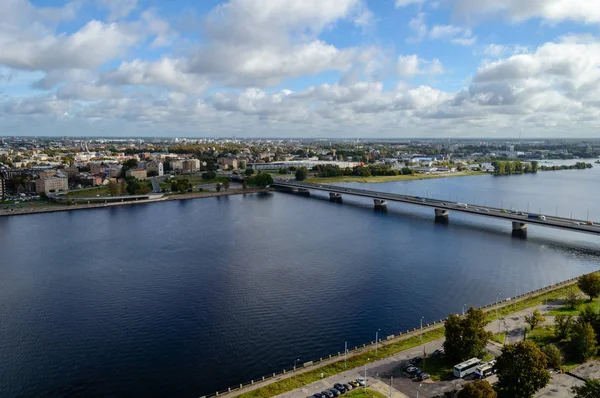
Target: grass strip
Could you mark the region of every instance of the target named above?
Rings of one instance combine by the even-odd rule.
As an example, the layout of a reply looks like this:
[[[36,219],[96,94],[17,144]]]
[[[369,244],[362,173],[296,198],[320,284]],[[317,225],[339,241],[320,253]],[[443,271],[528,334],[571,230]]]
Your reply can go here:
[[[487,172],[459,172],[451,173],[429,174],[398,175],[396,176],[372,176],[368,177],[352,176],[324,177],[315,177],[307,178],[304,182],[316,184],[323,184],[347,182],[372,183],[389,182],[397,181],[418,180],[441,178],[456,177],[474,176],[488,174]]]
[[[367,392],[365,393],[363,388],[360,388],[353,390],[345,394],[345,397],[360,398],[385,398],[387,397],[379,392],[373,390],[367,389]]]

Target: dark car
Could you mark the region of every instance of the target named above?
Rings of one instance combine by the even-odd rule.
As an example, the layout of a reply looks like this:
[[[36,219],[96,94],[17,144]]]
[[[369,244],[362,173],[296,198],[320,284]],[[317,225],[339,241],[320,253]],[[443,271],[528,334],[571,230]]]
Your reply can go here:
[[[422,358],[419,356],[414,357],[410,362],[413,364],[416,364],[420,362],[421,362]]]
[[[418,377],[419,382],[420,381],[423,381],[430,378],[430,375],[427,373],[421,373]]]
[[[346,389],[342,384],[338,383],[337,383],[333,386],[342,394],[344,394],[346,391]]]
[[[321,393],[315,393],[313,396],[313,397],[318,398],[326,398],[326,396]]]
[[[354,387],[351,385],[347,383],[342,385],[344,386],[344,387],[347,391],[351,391]]]
[[[406,362],[402,364],[401,367],[402,370],[407,370],[408,368],[413,366],[414,365],[410,362]]]
[[[341,393],[338,389],[334,388],[328,390],[335,396],[333,397],[338,397],[342,394]]]
[[[333,398],[334,396],[333,392],[329,391],[330,390],[326,390],[321,392],[322,395],[328,398]]]
[[[417,379],[418,378],[424,373],[422,369],[417,368],[415,372],[414,371],[414,375]]]

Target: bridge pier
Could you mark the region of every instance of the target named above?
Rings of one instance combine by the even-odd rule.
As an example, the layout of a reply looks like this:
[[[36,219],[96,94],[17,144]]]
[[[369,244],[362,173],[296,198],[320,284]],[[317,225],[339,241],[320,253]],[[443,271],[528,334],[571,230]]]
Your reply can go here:
[[[374,199],[374,208],[377,210],[387,210],[387,201],[382,199]]]
[[[330,201],[333,202],[342,202],[342,195],[339,193],[330,192],[329,195]]]
[[[308,189],[304,188],[298,188],[297,191],[298,194],[305,196],[310,196],[310,191]]]
[[[435,211],[435,217],[438,218],[448,218],[448,210],[444,209],[437,209],[437,208],[433,211]]]
[[[512,224],[512,229],[513,231],[517,231],[526,230],[527,228],[527,224],[525,223],[520,222],[516,221],[513,221]]]

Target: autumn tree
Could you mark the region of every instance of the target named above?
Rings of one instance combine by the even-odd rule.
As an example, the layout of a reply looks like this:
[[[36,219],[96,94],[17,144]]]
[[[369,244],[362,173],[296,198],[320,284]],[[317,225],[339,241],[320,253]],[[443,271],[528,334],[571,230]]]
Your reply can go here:
[[[586,379],[584,385],[580,386],[573,386],[571,391],[575,394],[575,398],[596,398],[600,397],[600,380],[596,379]]]
[[[457,398],[497,398],[497,394],[492,387],[487,381],[483,380],[478,380],[473,382],[465,384],[462,390],[458,393]]]
[[[550,379],[550,374],[547,370],[547,361],[546,356],[535,343],[528,341],[524,341],[516,344],[509,344],[504,347],[501,354],[497,359],[496,367],[498,378],[498,392],[500,397],[513,398],[531,398],[540,389],[547,385]]]
[[[595,273],[590,274],[581,275],[578,279],[578,286],[582,292],[589,296],[591,302],[594,297],[598,297],[600,294],[600,275]]]
[[[524,318],[526,323],[529,324],[531,330],[535,330],[534,329],[537,325],[545,320],[545,319],[541,313],[536,309],[530,315],[526,315]]]
[[[556,336],[561,339],[567,338],[569,336],[572,327],[574,323],[573,317],[570,315],[561,315],[563,314],[555,316],[554,332]]]
[[[486,319],[485,313],[482,310],[471,307],[463,318],[451,313],[445,322],[445,337],[444,348],[447,356],[453,360],[462,361],[473,357],[477,357],[481,355],[488,341],[492,338],[493,334],[485,330],[485,326],[489,323]]]

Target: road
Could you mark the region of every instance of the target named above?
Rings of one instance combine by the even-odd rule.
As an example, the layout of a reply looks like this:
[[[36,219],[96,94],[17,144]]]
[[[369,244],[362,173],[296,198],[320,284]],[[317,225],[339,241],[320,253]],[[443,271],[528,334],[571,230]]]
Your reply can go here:
[[[406,195],[387,193],[354,188],[347,188],[338,186],[321,184],[312,184],[294,181],[277,180],[272,184],[275,186],[291,188],[299,188],[344,194],[406,203],[434,208],[443,210],[454,211],[475,215],[502,219],[527,224],[533,224],[548,227],[591,234],[600,235],[600,224],[586,221],[553,216],[549,215],[539,215],[535,214],[536,218],[530,218],[529,213],[524,211],[510,210],[474,204],[470,204]]]
[[[418,390],[420,398],[431,398],[457,389],[467,381],[460,379],[436,382],[427,381],[419,383],[403,376],[399,377],[398,366],[416,356],[423,356],[424,352],[429,354],[443,345],[444,339],[439,339],[432,342],[404,351],[393,356],[369,363],[364,367],[356,368],[321,380],[301,388],[276,396],[282,398],[304,398],[331,387],[336,383],[343,383],[360,377],[364,378],[366,373],[368,384],[378,382],[378,386],[385,385],[386,389],[382,393],[389,394],[390,373],[394,375],[393,384],[395,392],[394,396],[403,397],[416,397]],[[525,327],[524,316],[529,314],[536,309],[543,313],[553,310],[563,305],[562,301],[556,301],[518,312],[490,323],[485,329],[497,333],[508,329],[509,332],[507,342],[512,343],[523,340]],[[501,353],[501,345],[496,343],[490,343],[486,349],[496,356]],[[553,323],[553,317],[547,317],[546,323]],[[494,376],[487,379],[491,382],[495,381]],[[553,395],[538,395],[544,397]]]
[[[155,177],[152,177],[151,180],[152,185],[153,189],[152,193],[158,193],[162,192],[160,185]]]

